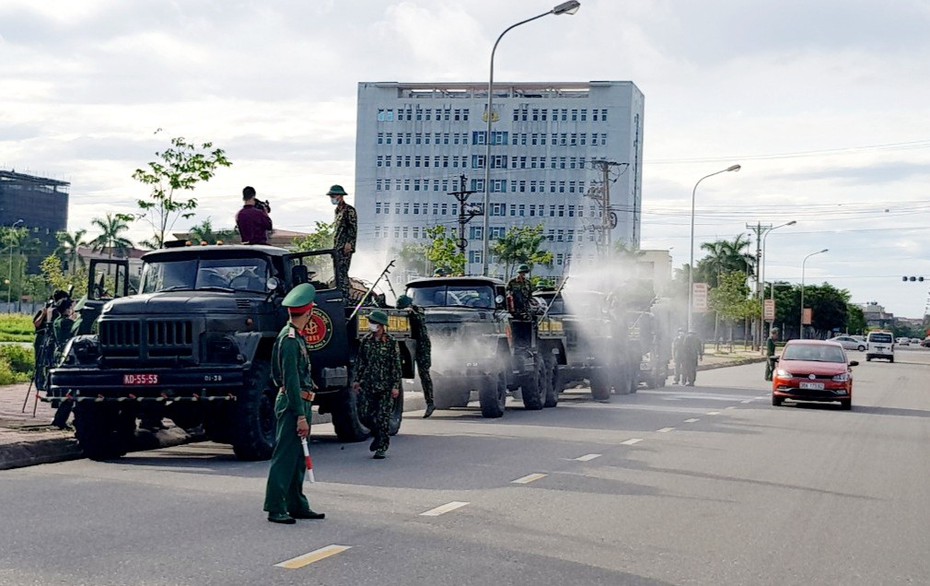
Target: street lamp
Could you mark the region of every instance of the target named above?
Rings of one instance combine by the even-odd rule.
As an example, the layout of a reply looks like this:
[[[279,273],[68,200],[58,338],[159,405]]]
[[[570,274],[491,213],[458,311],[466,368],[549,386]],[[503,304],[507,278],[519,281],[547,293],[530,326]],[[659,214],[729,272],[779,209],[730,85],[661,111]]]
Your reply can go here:
[[[10,251],[9,258],[9,269],[7,282],[8,286],[8,297],[7,302],[9,311],[9,305],[11,302],[12,280],[13,253],[14,243],[14,239],[13,232],[19,225],[24,223],[24,219],[19,219],[11,226],[10,231],[11,229],[10,236],[11,238],[9,246]]]
[[[795,225],[797,222],[794,220],[775,226],[765,231],[762,237],[762,256],[760,264],[760,273],[761,287],[757,294],[763,302],[765,298],[765,263],[767,259],[766,254],[766,239],[770,232],[783,227]],[[760,322],[758,341],[761,348],[761,339],[764,333],[763,331],[765,322],[764,317],[764,302],[761,309],[763,319]],[[772,287],[772,298],[774,301],[774,284]]]
[[[694,237],[695,215],[695,207],[696,191],[699,184],[704,180],[715,175],[727,172],[735,172],[741,169],[741,164],[734,164],[727,168],[707,175],[699,179],[694,186],[692,193],[691,206],[690,233],[690,255],[689,266],[687,323],[689,332],[693,330],[693,291],[694,255]]]
[[[489,225],[490,201],[491,138],[493,117],[492,113],[494,66],[494,58],[498,44],[507,32],[519,26],[551,14],[558,15],[566,14],[573,15],[579,10],[581,3],[577,0],[569,0],[558,5],[549,11],[511,25],[501,33],[494,44],[491,52],[486,115],[487,123],[485,141],[486,145],[483,208],[483,232],[482,275],[488,276],[489,268]]]
[[[829,249],[825,249],[811,253],[804,257],[802,264],[802,275],[800,295],[800,313],[799,326],[800,324],[799,333],[799,338],[804,340],[803,319],[804,302],[805,280],[805,265],[808,258],[815,255],[828,252]]]

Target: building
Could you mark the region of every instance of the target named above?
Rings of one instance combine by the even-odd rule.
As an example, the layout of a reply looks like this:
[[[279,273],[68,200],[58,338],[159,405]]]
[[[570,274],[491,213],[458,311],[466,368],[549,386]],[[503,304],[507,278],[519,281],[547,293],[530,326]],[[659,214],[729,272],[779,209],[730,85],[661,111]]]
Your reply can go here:
[[[861,306],[863,311],[868,329],[885,329],[889,330],[895,326],[895,317],[893,313],[885,311],[884,307],[873,301]]]
[[[619,242],[636,249],[640,240],[644,94],[631,82],[596,81],[571,83],[495,83],[493,101],[490,167],[489,236],[493,242],[511,227],[542,225],[555,259],[553,269],[537,268],[533,273],[558,277],[572,258],[595,258],[600,242]],[[483,219],[480,215],[484,189],[487,123],[487,83],[365,83],[359,83],[355,199],[359,217],[359,250],[395,250],[407,243],[427,243],[427,228],[442,224],[458,240],[461,220],[469,220],[464,229],[469,274],[482,272]],[[602,207],[606,175],[610,213],[605,221]],[[473,192],[456,197],[451,192]],[[492,264],[492,274],[501,270]]]
[[[9,171],[0,171],[0,226],[9,227],[14,226],[28,228],[34,245],[25,247],[24,252],[28,255],[30,272],[36,272],[41,261],[58,247],[57,233],[66,230],[67,226],[70,183],[62,181]]]

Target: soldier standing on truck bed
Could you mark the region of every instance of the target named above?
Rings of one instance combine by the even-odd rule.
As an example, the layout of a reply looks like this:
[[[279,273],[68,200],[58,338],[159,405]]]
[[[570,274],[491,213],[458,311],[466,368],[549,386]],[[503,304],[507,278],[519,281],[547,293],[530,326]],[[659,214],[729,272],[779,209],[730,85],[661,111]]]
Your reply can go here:
[[[353,392],[359,394],[362,423],[371,430],[373,438],[369,450],[375,452],[373,459],[384,459],[390,441],[389,432],[390,420],[394,407],[394,402],[399,395],[402,374],[399,348],[397,342],[387,333],[388,317],[383,311],[375,310],[368,316],[370,333],[363,338],[359,346]]]
[[[353,254],[355,250],[357,235],[357,214],[355,208],[344,201],[344,197],[348,195],[341,185],[333,185],[327,193],[332,204],[336,206],[334,225],[334,237],[336,284],[343,289],[344,295],[348,296],[349,284],[348,274]]]
[[[530,270],[527,264],[520,264],[517,271],[518,275],[507,283],[506,290],[508,298],[508,308],[511,314],[515,319],[522,320],[532,320],[530,312],[530,303],[532,296],[533,288],[528,276]]]
[[[416,343],[416,351],[415,360],[420,378],[426,404],[426,408],[423,418],[429,418],[435,410],[433,395],[433,388],[430,374],[431,360],[431,344],[426,323],[426,319],[423,309],[412,303],[412,299],[406,295],[400,295],[397,300],[397,309],[408,309],[412,336]]]
[[[326,514],[314,512],[302,490],[307,466],[300,440],[309,437],[310,431],[311,403],[314,397],[314,386],[310,376],[310,363],[305,340],[301,333],[310,321],[314,305],[315,291],[313,286],[307,283],[298,285],[284,298],[282,305],[287,308],[290,318],[277,337],[272,353],[272,383],[279,389],[274,408],[277,421],[276,432],[276,441],[266,486],[264,509],[268,514],[268,521],[283,524],[295,524],[297,519],[323,519]]]

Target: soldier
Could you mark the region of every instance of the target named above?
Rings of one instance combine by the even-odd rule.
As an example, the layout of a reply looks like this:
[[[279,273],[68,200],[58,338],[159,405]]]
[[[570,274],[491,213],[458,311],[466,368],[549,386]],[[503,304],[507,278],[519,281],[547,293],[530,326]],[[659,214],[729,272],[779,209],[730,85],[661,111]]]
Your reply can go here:
[[[360,411],[363,423],[370,429],[373,437],[369,450],[375,452],[373,459],[384,459],[389,445],[389,428],[395,400],[398,396],[401,383],[401,368],[400,355],[397,343],[386,331],[388,317],[383,311],[375,310],[368,316],[370,333],[362,339],[358,353],[353,391],[360,394]]]
[[[279,389],[274,408],[277,421],[276,434],[276,444],[272,457],[266,488],[264,509],[268,514],[268,522],[294,525],[297,519],[324,519],[326,514],[313,512],[303,491],[306,466],[300,439],[309,437],[310,431],[311,403],[314,397],[314,386],[310,376],[310,363],[305,341],[301,333],[310,321],[314,305],[315,291],[313,286],[305,283],[296,286],[284,299],[282,305],[288,309],[290,319],[278,335],[272,353],[272,383]]]
[[[332,204],[336,206],[334,225],[334,239],[336,279],[337,286],[341,287],[345,295],[348,296],[349,281],[348,276],[352,256],[355,251],[357,232],[357,214],[355,208],[345,202],[344,198],[347,194],[341,185],[333,185],[327,193]]]
[[[703,344],[695,332],[689,331],[683,341],[684,384],[688,386],[693,386],[696,380],[696,376],[698,363],[703,357]]]
[[[430,374],[431,360],[431,344],[427,328],[425,315],[423,309],[412,303],[412,299],[406,295],[401,295],[397,300],[397,309],[408,309],[412,336],[416,342],[416,354],[415,359],[426,403],[426,408],[423,418],[427,418],[431,416],[435,409],[433,397],[433,388]]]
[[[70,298],[64,297],[54,309],[57,316],[52,325],[52,335],[54,339],[54,357],[52,361],[53,365],[58,363],[60,359],[65,346],[77,331],[73,317],[72,302]],[[71,399],[63,398],[59,403],[51,425],[63,430],[69,430],[68,420],[73,408],[73,403]]]
[[[766,363],[765,378],[766,381],[772,381],[774,368],[774,360],[776,349],[776,343],[778,339],[779,332],[778,328],[773,327],[770,331],[770,334],[767,340],[766,353],[767,359]]]
[[[433,273],[433,277],[438,278],[444,277],[448,276],[448,273],[446,269],[442,267],[439,267],[435,269]]]
[[[530,305],[533,289],[528,276],[530,270],[527,264],[522,264],[517,268],[518,275],[507,283],[506,290],[508,297],[508,307],[511,314],[515,319],[524,320],[531,320]]]
[[[675,375],[674,384],[679,385],[683,383],[684,373],[684,347],[685,333],[683,328],[679,328],[678,331],[677,336],[673,342],[673,357],[675,365]]]

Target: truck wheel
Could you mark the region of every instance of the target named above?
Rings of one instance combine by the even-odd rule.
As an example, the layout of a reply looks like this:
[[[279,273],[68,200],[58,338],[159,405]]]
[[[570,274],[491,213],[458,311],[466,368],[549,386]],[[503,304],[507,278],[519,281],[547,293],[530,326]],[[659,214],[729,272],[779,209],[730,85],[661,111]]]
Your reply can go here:
[[[550,355],[545,358],[544,363],[546,386],[545,401],[544,406],[548,408],[557,406],[561,389],[559,378],[557,361]]]
[[[435,373],[431,373],[433,382],[434,396],[434,405],[436,409],[444,410],[461,406],[458,399],[459,393],[453,392],[448,379]]]
[[[525,383],[521,387],[521,393],[524,406],[526,410],[540,410],[544,406],[546,386],[545,381],[545,372],[542,357],[538,354],[532,353],[531,357],[534,363],[533,370],[525,375]]]
[[[636,394],[639,385],[640,379],[638,364],[635,369],[631,369],[631,373],[629,379],[629,394]]]
[[[112,404],[81,401],[76,404],[74,412],[75,434],[83,453],[92,460],[106,460],[118,458],[126,454],[131,446],[136,426],[135,414],[128,410],[121,410]]]
[[[404,409],[404,393],[403,384],[399,390],[399,395],[394,402],[394,407],[391,416],[389,426],[389,435],[394,436],[399,432],[401,427]]]
[[[338,404],[331,412],[332,418],[332,423],[338,439],[343,442],[361,442],[369,436],[369,430],[361,423],[359,396],[348,387],[342,394],[341,400],[337,398]],[[349,377],[350,382],[354,378],[354,374]]]
[[[274,411],[274,403],[277,392],[273,387],[270,376],[270,364],[265,361],[255,361],[247,375],[245,387],[234,406],[231,425],[233,430],[232,447],[237,458],[241,460],[266,460],[270,458],[275,447],[276,419]]]
[[[505,409],[507,390],[503,373],[500,373],[485,381],[479,392],[479,401],[483,418],[498,418],[503,416]]]
[[[611,387],[607,370],[603,368],[599,368],[592,373],[590,381],[591,394],[593,399],[599,401],[608,401],[610,398]]]

